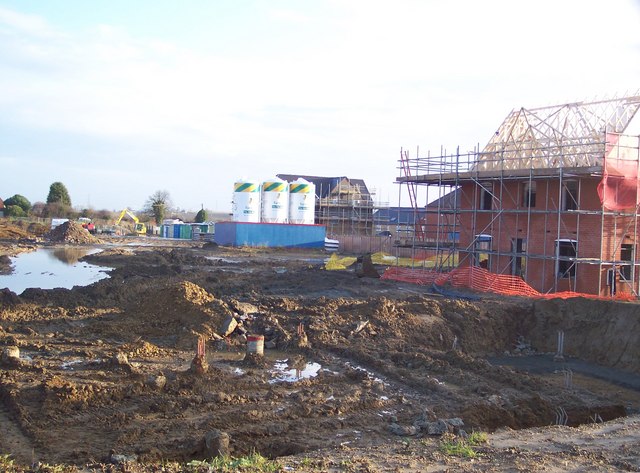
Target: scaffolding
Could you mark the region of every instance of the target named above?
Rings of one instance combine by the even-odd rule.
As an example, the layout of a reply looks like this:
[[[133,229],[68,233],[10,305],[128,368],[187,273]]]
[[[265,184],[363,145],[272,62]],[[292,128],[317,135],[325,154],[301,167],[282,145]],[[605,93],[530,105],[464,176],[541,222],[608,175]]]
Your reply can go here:
[[[359,185],[342,180],[336,185],[324,190],[322,183],[316,190],[317,195],[316,206],[316,222],[326,226],[328,234],[333,236],[340,235],[374,235],[374,211],[376,207],[373,198],[373,194]]]
[[[452,154],[443,149],[436,155],[420,156],[419,149],[412,158],[407,150],[401,149],[397,182],[407,187],[411,203],[416,210],[426,211],[426,217],[417,220],[413,234],[399,245],[429,251],[438,263],[437,270],[444,271],[459,266],[482,266],[495,273],[519,277],[542,293],[571,291],[602,295],[613,295],[624,292],[638,296],[640,281],[637,258],[640,158],[640,137],[628,134],[638,122],[640,95],[635,95],[616,99],[574,103],[542,108],[513,110],[507,117],[486,146],[463,153],[458,149]],[[417,201],[422,195],[426,199],[423,207]]]

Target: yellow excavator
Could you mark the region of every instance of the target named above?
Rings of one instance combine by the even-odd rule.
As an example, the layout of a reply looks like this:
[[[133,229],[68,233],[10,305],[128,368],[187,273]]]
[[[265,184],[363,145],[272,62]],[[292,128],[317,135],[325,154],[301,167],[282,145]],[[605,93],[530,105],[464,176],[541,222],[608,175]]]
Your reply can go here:
[[[147,230],[145,225],[139,221],[138,217],[136,217],[128,208],[124,208],[121,212],[118,218],[115,223],[117,227],[125,215],[129,216],[134,222],[134,230],[137,235],[146,235]]]

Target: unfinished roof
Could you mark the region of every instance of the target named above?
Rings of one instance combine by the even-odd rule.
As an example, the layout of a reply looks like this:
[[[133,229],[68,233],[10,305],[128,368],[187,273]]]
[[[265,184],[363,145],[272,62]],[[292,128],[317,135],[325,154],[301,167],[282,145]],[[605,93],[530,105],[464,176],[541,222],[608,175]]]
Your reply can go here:
[[[576,168],[602,165],[603,151],[607,133],[622,134],[628,129],[640,106],[640,94],[616,99],[575,103],[532,109],[521,108],[510,113],[481,153],[471,171],[493,171],[535,169],[546,169],[564,167]]]
[[[288,182],[293,182],[300,178],[310,182],[314,184],[316,188],[316,195],[321,198],[327,197],[337,187],[344,181],[348,182],[350,186],[358,189],[358,193],[364,196],[369,196],[370,193],[363,179],[350,179],[345,176],[333,177],[327,177],[303,175],[291,174],[277,174],[277,177]]]

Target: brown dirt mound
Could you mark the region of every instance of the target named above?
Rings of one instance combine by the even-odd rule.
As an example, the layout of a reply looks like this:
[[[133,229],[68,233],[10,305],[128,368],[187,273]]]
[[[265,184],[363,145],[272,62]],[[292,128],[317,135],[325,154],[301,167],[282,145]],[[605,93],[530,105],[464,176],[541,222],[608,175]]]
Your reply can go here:
[[[137,333],[137,328],[134,327],[135,321],[140,321],[140,336],[146,336],[150,335],[175,336],[175,346],[191,347],[200,335],[209,337],[218,331],[225,318],[233,313],[225,303],[216,299],[203,288],[186,280],[163,287],[155,287],[147,291],[132,305],[126,309],[128,322],[127,329]]]
[[[204,289],[196,284],[186,281],[184,281],[177,284],[174,288],[172,296],[177,300],[189,301],[190,303],[202,306],[212,302],[215,298]]]
[[[2,288],[4,289],[0,289],[0,306],[8,306],[8,307],[17,305],[17,304],[21,303],[21,298],[7,288]]]
[[[9,239],[11,240],[24,238],[28,238],[33,237],[28,231],[13,224],[8,222],[0,222],[0,239]]]
[[[49,226],[38,223],[32,222],[27,227],[27,231],[34,235],[38,236],[39,237],[43,237],[49,230]]]
[[[45,235],[46,238],[53,242],[60,242],[84,244],[85,243],[99,243],[99,240],[82,227],[79,223],[68,221],[58,226]]]

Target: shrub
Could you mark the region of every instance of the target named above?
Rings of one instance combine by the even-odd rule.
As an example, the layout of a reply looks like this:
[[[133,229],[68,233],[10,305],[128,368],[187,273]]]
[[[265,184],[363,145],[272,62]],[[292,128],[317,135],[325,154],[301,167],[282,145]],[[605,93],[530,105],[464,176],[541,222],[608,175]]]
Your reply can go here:
[[[24,217],[27,215],[24,211],[20,206],[16,205],[9,205],[5,207],[4,215],[8,217]]]

